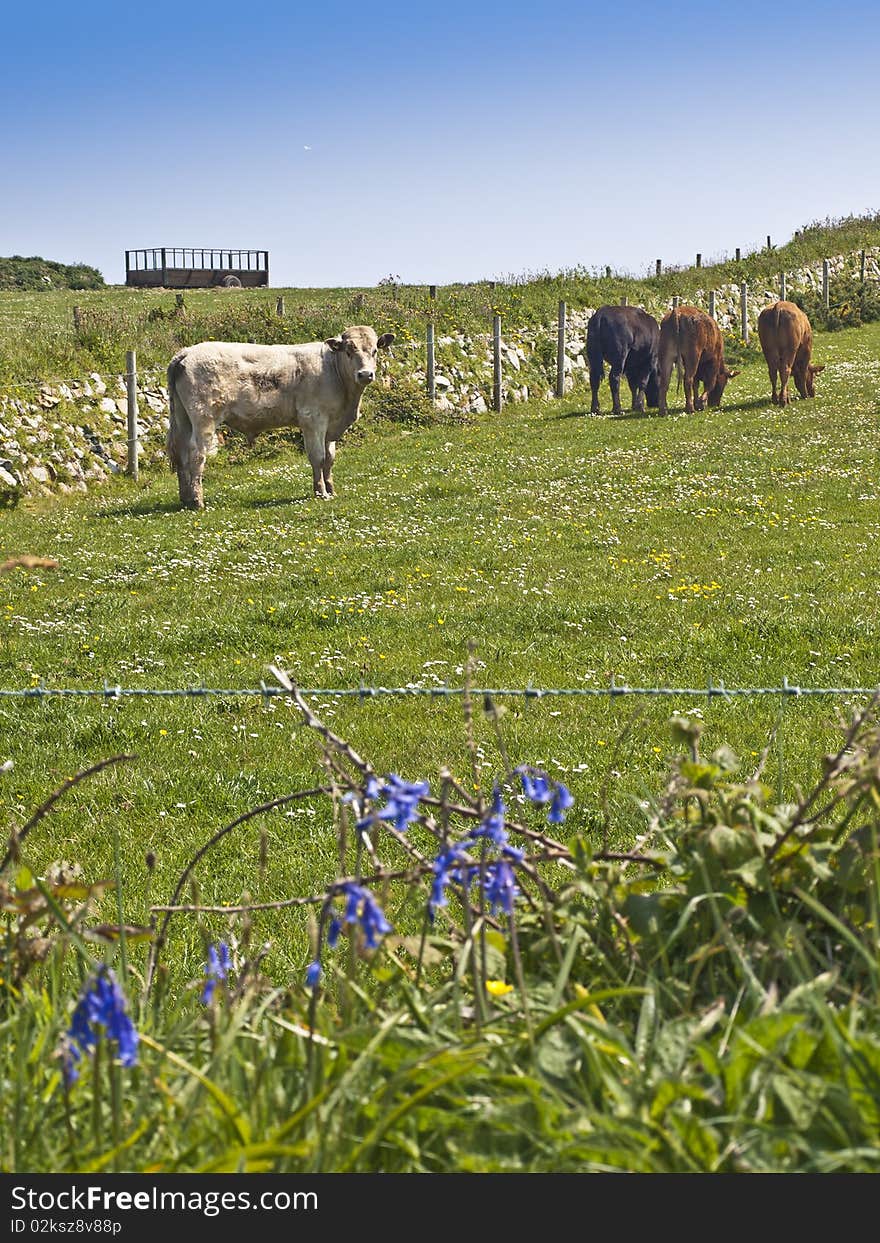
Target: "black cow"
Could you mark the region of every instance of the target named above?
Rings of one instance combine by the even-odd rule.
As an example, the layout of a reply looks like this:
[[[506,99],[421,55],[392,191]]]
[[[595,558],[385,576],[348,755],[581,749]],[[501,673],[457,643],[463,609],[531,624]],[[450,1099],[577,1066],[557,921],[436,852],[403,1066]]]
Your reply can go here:
[[[646,402],[649,407],[657,407],[659,400],[659,376],[658,361],[659,325],[652,316],[640,308],[606,305],[599,308],[588,321],[587,348],[592,395],[591,414],[599,414],[598,388],[604,376],[604,360],[610,364],[609,384],[611,389],[614,415],[621,415],[619,390],[621,374],[625,375],[632,391],[632,409],[644,413]]]

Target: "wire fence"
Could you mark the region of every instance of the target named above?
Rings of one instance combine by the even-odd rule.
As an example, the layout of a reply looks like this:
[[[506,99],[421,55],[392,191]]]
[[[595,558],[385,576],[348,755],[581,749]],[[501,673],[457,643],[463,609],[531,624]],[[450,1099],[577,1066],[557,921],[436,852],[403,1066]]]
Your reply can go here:
[[[760,697],[804,698],[819,697],[880,696],[880,683],[872,686],[826,687],[802,686],[783,677],[781,685],[764,687],[728,687],[721,681],[709,681],[704,687],[634,686],[610,682],[608,686],[567,688],[537,687],[504,687],[492,688],[453,686],[422,687],[418,686],[389,687],[377,686],[297,688],[300,695],[309,698],[333,698],[363,700],[386,698],[463,698],[468,695],[474,699],[519,698],[527,700],[550,698],[688,697],[726,699]],[[26,688],[0,689],[0,697],[42,700],[54,698],[95,698],[109,700],[128,698],[270,698],[290,696],[291,692],[283,687],[261,683],[258,687],[216,687],[198,686],[170,688],[124,687],[105,683],[102,687],[76,688],[38,685]]]

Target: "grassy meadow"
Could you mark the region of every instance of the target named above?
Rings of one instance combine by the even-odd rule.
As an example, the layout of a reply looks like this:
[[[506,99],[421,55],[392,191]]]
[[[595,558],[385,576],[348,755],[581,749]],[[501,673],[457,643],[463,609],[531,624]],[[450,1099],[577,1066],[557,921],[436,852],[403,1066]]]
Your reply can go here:
[[[309,699],[312,709],[379,771],[439,785],[447,765],[469,795],[488,794],[510,765],[539,765],[576,800],[556,834],[582,868],[549,939],[533,909],[522,916],[522,960],[496,928],[490,973],[511,979],[523,969],[531,992],[496,984],[488,1014],[461,1004],[470,966],[445,975],[457,936],[438,924],[426,966],[443,1004],[428,1001],[413,966],[341,966],[317,1011],[303,982],[317,927],[307,908],[174,917],[152,999],[144,991],[147,946],[134,940],[113,956],[141,1028],[143,1065],[101,1095],[98,1067],[67,1093],[51,1055],[94,946],[51,955],[0,1013],[4,1169],[600,1170],[879,1169],[876,875],[862,905],[822,924],[828,899],[788,872],[778,885],[779,924],[736,892],[755,942],[740,959],[717,907],[728,886],[682,864],[670,874],[709,886],[709,906],[688,898],[675,931],[648,953],[658,926],[637,919],[658,883],[644,876],[629,892],[621,870],[597,877],[590,851],[637,851],[660,799],[686,730],[702,731],[701,750],[721,756],[710,774],[688,770],[700,797],[683,796],[683,836],[691,832],[689,807],[723,804],[734,750],[742,779],[761,768],[766,807],[755,823],[785,826],[785,809],[823,777],[823,756],[840,746],[841,725],[868,697],[503,698],[497,723],[477,703],[470,750],[457,698],[338,699],[325,692]],[[686,416],[678,393],[670,417],[587,417],[589,392],[417,430],[378,424],[354,428],[340,446],[333,502],[313,502],[307,463],[291,444],[222,452],[207,468],[204,513],[180,512],[170,473],[116,479],[86,496],[24,501],[0,518],[0,554],[51,557],[59,566],[0,574],[0,687],[257,687],[280,664],[303,689],[461,686],[473,642],[473,685],[490,688],[719,687],[878,685],[878,490],[876,445],[880,324],[816,337],[813,360],[827,364],[813,400],[772,407],[766,368],[750,354],[719,410]],[[135,757],[77,786],[37,823],[20,850],[29,881],[60,859],[81,865],[87,881],[117,880],[98,905],[102,920],[146,926],[200,846],[225,824],[258,804],[326,782],[319,741],[290,698],[0,699],[0,817],[14,829],[73,772],[120,752]],[[314,797],[270,811],[229,834],[199,865],[182,898],[207,906],[318,894],[338,876],[340,807]],[[199,1012],[206,944],[224,939],[260,983]],[[400,894],[384,882],[383,907],[411,953],[424,927],[425,882]],[[618,926],[587,933],[583,919],[607,900]],[[565,889],[566,869],[552,863],[547,879]],[[314,1022],[324,1034],[319,1050],[303,1035]],[[827,884],[828,859],[810,875]],[[511,793],[512,815],[530,810]]]
[[[820,337],[814,356],[827,363],[814,401],[770,406],[766,370],[755,363],[731,383],[721,411],[667,418],[584,418],[585,396],[513,409],[466,424],[411,432],[374,428],[342,443],[337,470],[340,495],[328,506],[310,501],[308,464],[294,449],[208,464],[204,514],[179,512],[171,473],[121,480],[90,497],[28,503],[3,517],[3,551],[55,557],[57,571],[18,571],[0,578],[2,686],[256,687],[276,662],[306,688],[461,686],[468,641],[476,643],[475,683],[482,687],[680,686],[843,686],[877,685],[878,526],[875,439],[880,329]],[[127,916],[143,923],[148,901],[163,898],[186,857],[206,835],[251,805],[316,781],[318,748],[284,700],[0,700],[4,748],[16,767],[0,787],[5,816],[13,823],[72,771],[115,751],[133,752],[138,761],[71,797],[29,843],[37,864],[72,855],[104,874],[111,861],[110,824],[124,811]],[[756,757],[782,720],[767,772],[785,798],[814,776],[846,700],[721,699],[689,694],[674,699],[503,699],[505,740],[516,762],[541,763],[569,783],[578,800],[573,822],[589,831],[610,782],[616,844],[623,847],[639,827],[638,799],[662,779],[669,741],[665,721],[675,710],[701,714],[710,737]],[[320,714],[380,770],[435,780],[442,764],[468,772],[459,701],[422,698],[350,702],[326,696],[313,701]],[[335,862],[330,821],[309,808],[272,822],[268,894],[322,883]],[[254,885],[254,850],[236,841],[200,881],[216,900],[234,900]],[[501,766],[492,728],[484,722],[479,735],[481,775],[488,785]],[[273,950],[280,979],[303,959],[303,937],[295,931]],[[142,862],[148,850],[158,861],[149,875]]]

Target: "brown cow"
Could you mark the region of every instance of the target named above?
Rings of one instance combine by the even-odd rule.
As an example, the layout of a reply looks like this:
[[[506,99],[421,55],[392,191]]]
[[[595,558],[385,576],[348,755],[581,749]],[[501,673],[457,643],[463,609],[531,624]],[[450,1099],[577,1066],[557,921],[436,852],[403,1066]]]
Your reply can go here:
[[[758,335],[768,367],[771,382],[773,403],[785,406],[788,402],[788,379],[792,376],[801,398],[814,398],[814,376],[824,369],[824,365],[815,366],[810,363],[812,348],[812,328],[807,315],[794,303],[780,300],[762,310],[758,318]],[[780,389],[777,394],[777,373],[780,380]]]
[[[687,414],[707,406],[718,407],[728,381],[740,372],[728,370],[723,357],[723,340],[719,329],[713,318],[698,308],[686,304],[670,311],[661,321],[659,347],[659,414],[667,414],[667,394],[674,366],[683,375]],[[704,386],[703,396],[698,394],[700,380]]]

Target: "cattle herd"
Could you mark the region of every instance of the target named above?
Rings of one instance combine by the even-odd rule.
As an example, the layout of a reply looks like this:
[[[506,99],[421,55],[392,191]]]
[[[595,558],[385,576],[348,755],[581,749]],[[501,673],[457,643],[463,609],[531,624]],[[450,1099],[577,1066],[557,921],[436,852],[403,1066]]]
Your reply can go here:
[[[169,421],[167,448],[171,469],[177,473],[181,506],[203,509],[203,475],[206,458],[216,451],[216,429],[222,424],[242,432],[250,443],[266,429],[294,426],[302,430],[305,450],[312,468],[315,498],[326,499],[334,494],[332,472],[338,438],[358,419],[362,394],[375,377],[377,353],[395,341],[391,332],[378,336],[370,326],[353,326],[328,341],[293,345],[266,345],[207,341],[179,351],[168,367]],[[605,305],[588,320],[587,347],[593,414],[599,414],[598,391],[607,361],[614,414],[621,415],[620,380],[625,376],[632,393],[632,408],[641,413],[649,406],[665,414],[673,369],[684,383],[686,412],[719,406],[728,381],[738,374],[725,364],[722,335],[713,318],[695,306],[675,306],[660,322],[640,308]],[[811,364],[812,330],[806,314],[792,302],[780,301],[763,309],[758,318],[758,335],[769,370],[774,404],[787,405],[790,376],[802,398],[814,397],[814,378],[824,367]]]

